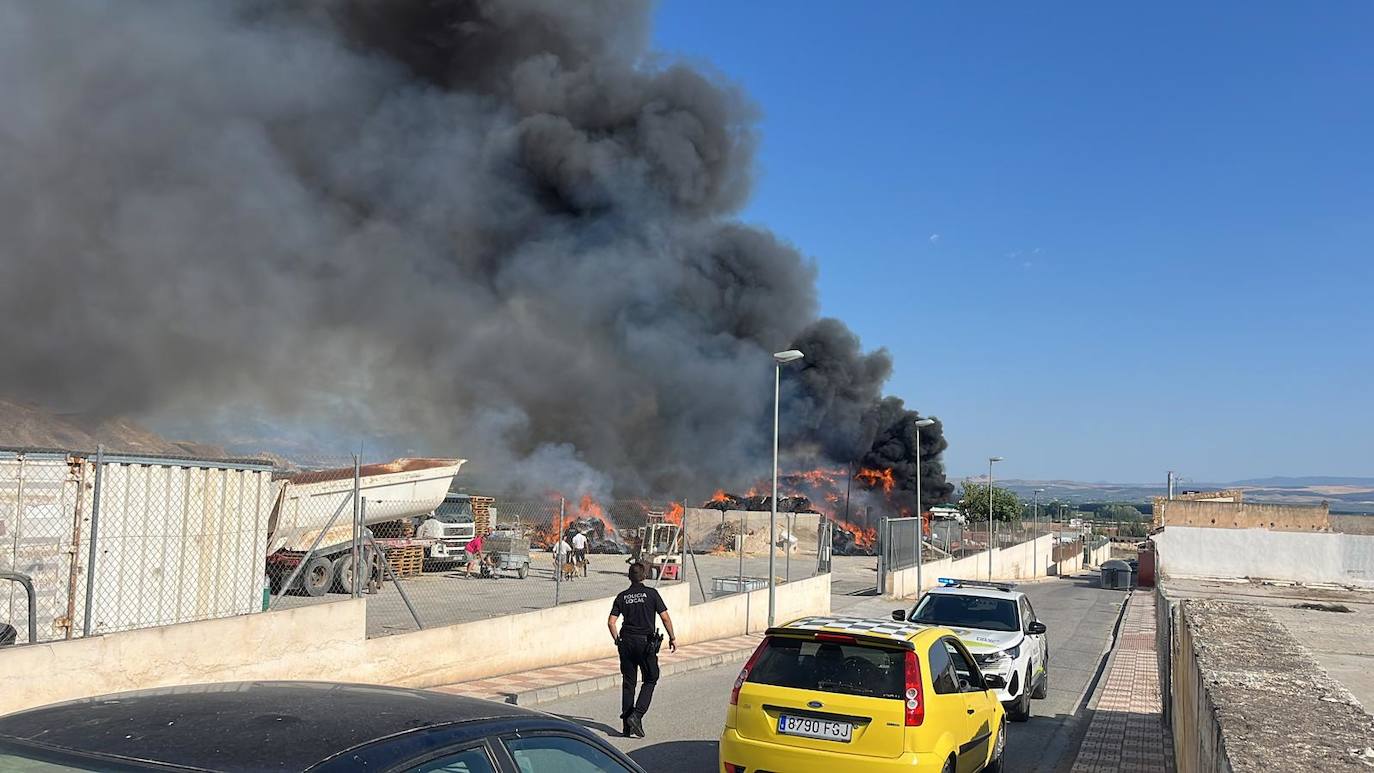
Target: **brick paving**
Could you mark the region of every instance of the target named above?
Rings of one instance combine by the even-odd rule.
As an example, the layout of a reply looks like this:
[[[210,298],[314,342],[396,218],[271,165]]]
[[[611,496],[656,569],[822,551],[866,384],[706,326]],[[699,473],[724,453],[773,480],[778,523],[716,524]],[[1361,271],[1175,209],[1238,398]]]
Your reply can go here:
[[[527,704],[531,695],[541,690],[552,696],[556,691],[551,689],[606,678],[619,678],[619,658],[606,658],[596,660],[505,675],[430,688],[437,691],[511,703]],[[675,653],[668,653],[666,643],[659,657],[660,669],[666,673],[686,669],[698,662],[704,664],[719,662],[721,658],[736,655],[745,657],[757,647],[762,638],[757,635],[747,635],[680,646]]]
[[[1071,773],[1151,773],[1174,770],[1171,734],[1162,722],[1162,701],[1158,670],[1156,634],[1156,595],[1150,591],[1135,591],[1129,600],[1116,646],[1109,663],[1096,707]]]

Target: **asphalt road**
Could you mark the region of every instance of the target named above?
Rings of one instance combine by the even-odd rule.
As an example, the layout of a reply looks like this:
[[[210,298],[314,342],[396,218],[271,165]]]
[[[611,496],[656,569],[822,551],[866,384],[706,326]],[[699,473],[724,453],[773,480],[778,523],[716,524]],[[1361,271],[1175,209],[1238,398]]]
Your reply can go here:
[[[1084,693],[1096,673],[1125,595],[1097,588],[1095,579],[1084,576],[1022,585],[1039,617],[1047,624],[1051,644],[1050,691],[1047,699],[1033,702],[1034,715],[1030,722],[1010,725],[1006,770],[1014,773],[1054,773],[1071,765],[1082,729],[1074,714],[1086,701]],[[716,741],[722,728],[724,708],[739,665],[735,664],[665,678],[660,684],[651,712],[645,720],[648,739],[626,739],[619,736],[619,690],[609,690],[543,705],[538,708],[564,716],[605,736],[652,773],[701,773],[717,770]],[[835,613],[886,617],[896,605],[881,599],[836,596],[833,603]]]

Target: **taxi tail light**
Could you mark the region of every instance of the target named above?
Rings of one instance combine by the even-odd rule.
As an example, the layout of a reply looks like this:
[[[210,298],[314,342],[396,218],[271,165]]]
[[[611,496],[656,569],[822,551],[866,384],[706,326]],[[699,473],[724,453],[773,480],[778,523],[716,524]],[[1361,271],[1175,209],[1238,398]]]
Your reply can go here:
[[[731,692],[729,703],[732,707],[738,704],[739,694],[748,677],[750,672],[762,655],[768,645],[768,641],[766,638],[756,649],[745,664],[738,675]]]
[[[925,711],[924,706],[923,686],[920,672],[919,661],[914,651],[907,651],[905,655],[905,689],[903,698],[905,702],[905,726],[910,727],[917,727],[923,724]]]

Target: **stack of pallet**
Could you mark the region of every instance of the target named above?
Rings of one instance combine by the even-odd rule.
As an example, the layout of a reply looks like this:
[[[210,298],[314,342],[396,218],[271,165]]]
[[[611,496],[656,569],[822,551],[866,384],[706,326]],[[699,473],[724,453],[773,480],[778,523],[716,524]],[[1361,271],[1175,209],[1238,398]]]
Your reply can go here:
[[[494,497],[472,495],[470,499],[474,518],[474,523],[477,534],[482,534],[489,530],[493,530],[495,526],[491,513],[491,507],[494,502]]]
[[[418,545],[400,547],[383,547],[386,558],[396,576],[400,578],[418,576],[423,572],[424,548]]]

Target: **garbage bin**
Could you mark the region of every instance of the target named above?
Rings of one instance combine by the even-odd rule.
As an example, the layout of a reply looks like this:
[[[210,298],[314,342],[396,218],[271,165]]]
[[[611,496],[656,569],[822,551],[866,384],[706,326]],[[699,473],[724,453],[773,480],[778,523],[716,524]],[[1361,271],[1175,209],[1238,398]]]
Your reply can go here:
[[[1100,586],[1105,589],[1118,589],[1129,590],[1132,586],[1133,572],[1131,567],[1126,561],[1114,559],[1104,562],[1100,569]]]

